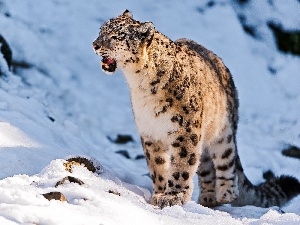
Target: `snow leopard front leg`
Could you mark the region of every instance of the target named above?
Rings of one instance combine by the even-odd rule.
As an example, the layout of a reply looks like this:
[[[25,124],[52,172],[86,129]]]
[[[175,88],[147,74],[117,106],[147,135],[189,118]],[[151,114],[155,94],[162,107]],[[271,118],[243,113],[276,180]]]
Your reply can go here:
[[[159,155],[154,156],[152,159],[147,157],[150,170],[156,173],[156,176],[154,182],[154,193],[150,202],[154,205],[157,205],[162,208],[168,206],[177,205],[181,205],[191,200],[192,190],[193,192],[193,177],[199,163],[199,136],[189,128],[186,129],[190,132],[176,132],[176,134],[171,134],[169,139],[173,140],[168,147],[169,158],[165,156]],[[163,190],[162,192],[160,187],[163,183],[156,183],[160,175],[165,181]],[[162,170],[162,168],[166,169],[164,175]],[[155,160],[158,158],[162,157],[162,160]],[[160,163],[164,160],[164,166]],[[145,146],[148,150],[147,146]]]
[[[168,155],[167,148],[159,141],[155,141],[150,138],[146,137],[148,136],[142,136],[141,139],[144,152],[150,173],[150,177],[152,181],[153,185],[153,194],[163,193],[166,189],[167,175],[168,165],[170,160]]]

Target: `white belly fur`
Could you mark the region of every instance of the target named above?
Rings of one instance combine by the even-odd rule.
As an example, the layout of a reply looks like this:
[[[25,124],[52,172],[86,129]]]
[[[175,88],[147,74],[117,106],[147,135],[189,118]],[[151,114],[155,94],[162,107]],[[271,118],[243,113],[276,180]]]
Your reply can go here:
[[[157,117],[156,114],[162,108],[159,105],[157,98],[153,98],[150,93],[146,94],[143,90],[136,90],[140,93],[131,93],[132,97],[132,104],[136,123],[139,133],[144,136],[144,135],[157,141],[161,140],[165,142],[168,138],[168,134],[173,132],[177,130],[176,124],[171,121],[171,113],[160,113]]]

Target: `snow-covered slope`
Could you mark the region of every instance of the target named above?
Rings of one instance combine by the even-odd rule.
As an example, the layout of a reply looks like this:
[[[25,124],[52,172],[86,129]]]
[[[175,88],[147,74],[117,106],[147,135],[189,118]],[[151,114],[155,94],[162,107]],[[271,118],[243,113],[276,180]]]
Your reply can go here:
[[[191,1],[129,1],[111,2],[99,0],[82,1],[78,0],[48,0],[44,1],[0,0],[0,33],[6,40],[13,52],[14,72],[9,71],[4,59],[0,54],[0,71],[5,74],[0,77],[0,179],[0,224],[134,224],[193,224],[197,223],[212,224],[300,224],[300,197],[296,198],[283,208],[286,213],[282,214],[276,209],[263,209],[252,207],[233,208],[227,204],[214,211],[191,202],[182,207],[173,207],[160,210],[146,203],[152,183],[147,175],[148,170],[144,159],[135,159],[142,151],[131,110],[128,88],[121,74],[117,73],[113,76],[107,76],[100,70],[99,57],[94,54],[91,44],[98,34],[99,28],[104,21],[121,13],[127,7],[137,20],[154,22],[156,28],[174,40],[183,37],[192,39],[212,50],[222,58],[232,73],[240,95],[240,121],[238,135],[239,152],[247,175],[253,183],[262,182],[261,172],[271,169],[277,174],[290,174],[300,179],[300,165],[299,160],[281,156],[281,149],[287,144],[300,145],[300,75],[300,59],[291,55],[285,55],[277,51],[268,27],[260,25],[273,18],[280,21],[289,29],[300,28],[300,18],[295,16],[300,10],[300,2],[273,0],[274,7],[270,10],[269,5],[254,1],[251,7],[241,8],[227,0],[197,2]],[[52,190],[56,181],[67,175],[61,168],[62,160],[71,155],[84,155],[95,158],[107,169],[108,177],[79,169],[75,174],[84,181],[85,185],[67,184],[60,188],[66,195],[68,202],[47,201],[39,194]],[[237,16],[242,9],[246,16],[267,14],[249,22],[256,23],[261,34],[267,34],[258,40],[246,35]],[[129,134],[134,140],[122,145],[111,142],[119,134]],[[130,159],[114,152],[125,150],[129,153]],[[121,196],[106,193],[108,189],[118,190]],[[194,199],[198,196],[195,189]]]

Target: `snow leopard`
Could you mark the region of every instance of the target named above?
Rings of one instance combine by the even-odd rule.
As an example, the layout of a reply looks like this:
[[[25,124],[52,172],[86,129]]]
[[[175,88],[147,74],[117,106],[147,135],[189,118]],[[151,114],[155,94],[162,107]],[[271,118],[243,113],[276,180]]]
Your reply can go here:
[[[191,40],[181,39],[174,41],[156,30],[153,22],[142,22],[135,20],[129,11],[125,10],[121,15],[107,21],[101,26],[99,35],[93,43],[93,48],[97,55],[102,57],[101,63],[102,69],[110,75],[120,68],[126,79],[130,90],[132,107],[137,128],[140,135],[143,148],[153,185],[153,192],[150,203],[161,208],[176,205],[182,205],[191,200],[193,189],[193,177],[197,173],[200,190],[198,203],[204,206],[213,207],[230,202],[233,206],[253,205],[263,207],[267,207],[275,205],[281,206],[300,193],[300,184],[296,178],[289,176],[276,177],[271,171],[266,182],[259,185],[253,185],[246,176],[243,170],[237,150],[237,143],[236,139],[238,120],[238,94],[231,73],[220,58],[211,51]]]

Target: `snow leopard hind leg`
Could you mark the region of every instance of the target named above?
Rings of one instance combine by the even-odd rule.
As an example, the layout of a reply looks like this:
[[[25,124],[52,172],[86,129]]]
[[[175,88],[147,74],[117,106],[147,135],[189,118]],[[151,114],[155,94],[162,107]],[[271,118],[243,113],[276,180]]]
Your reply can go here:
[[[209,154],[206,149],[205,149],[200,159],[200,163],[198,167],[197,173],[198,177],[198,184],[200,193],[198,199],[198,203],[204,206],[209,207],[214,207],[218,205],[217,201],[216,200],[216,192],[215,188],[216,178],[216,173],[214,167],[213,162]]]
[[[238,198],[239,194],[238,181],[238,176],[236,170],[236,160],[237,154],[236,149],[235,134],[230,127],[225,127],[217,139],[204,150],[198,170],[197,175],[198,173],[199,187],[201,188],[201,192],[199,196],[198,201],[201,205],[212,207],[222,204],[230,203]]]

